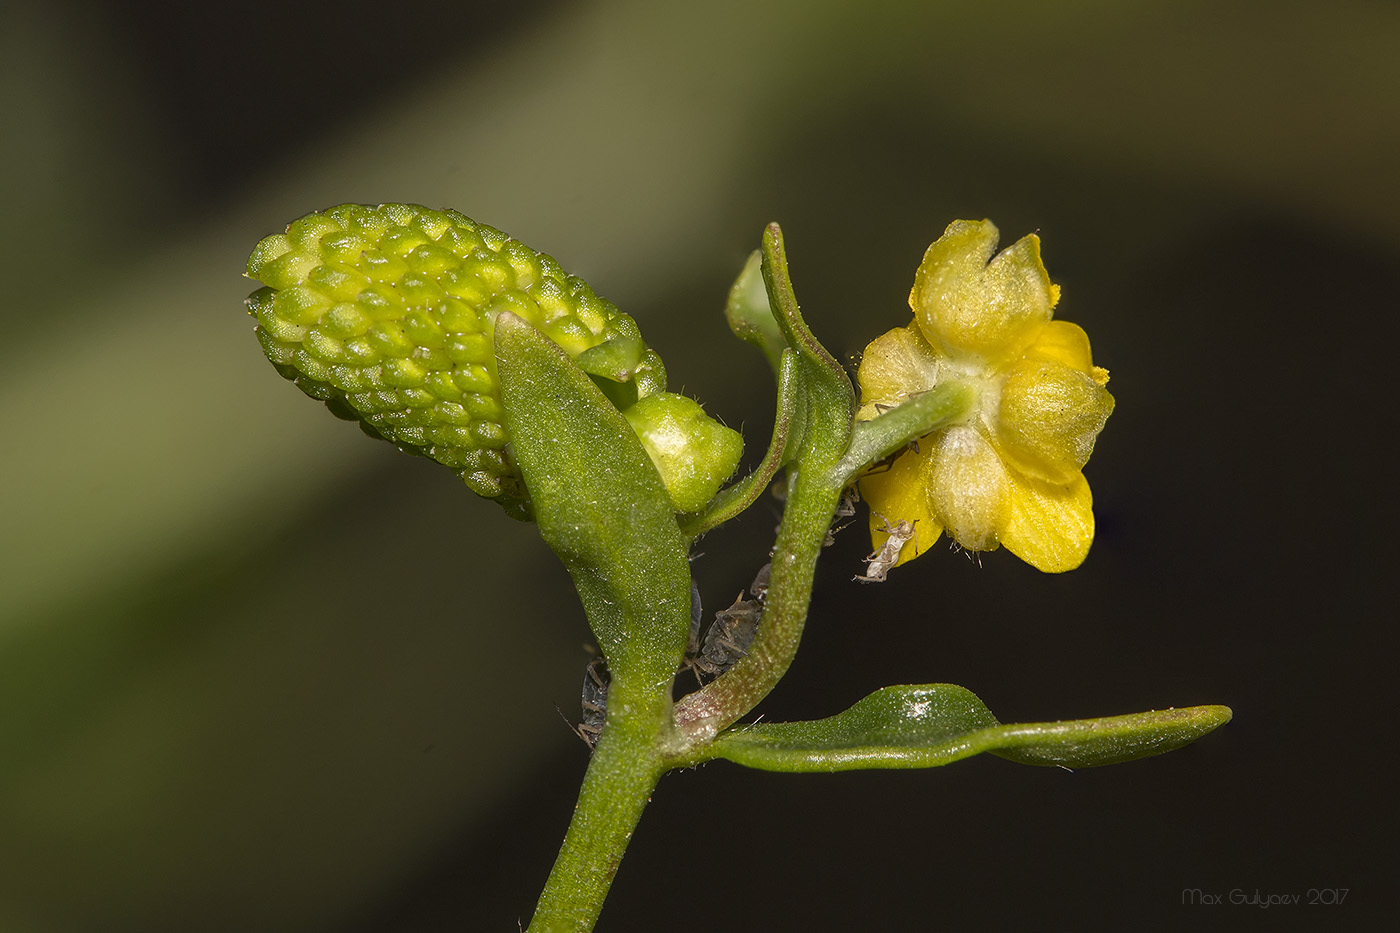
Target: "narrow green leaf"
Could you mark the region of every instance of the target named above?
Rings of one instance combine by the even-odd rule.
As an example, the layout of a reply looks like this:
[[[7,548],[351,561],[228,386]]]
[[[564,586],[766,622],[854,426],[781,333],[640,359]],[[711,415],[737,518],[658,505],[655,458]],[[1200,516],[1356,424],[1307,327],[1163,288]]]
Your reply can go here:
[[[771,310],[787,344],[797,351],[803,373],[804,391],[812,417],[805,426],[805,444],[814,448],[844,451],[850,436],[855,407],[855,394],[849,378],[844,369],[815,337],[802,316],[790,278],[781,228],[775,222],[766,228],[762,238],[762,273]]]
[[[1089,767],[1148,757],[1181,747],[1228,721],[1231,714],[1227,707],[1207,706],[1066,722],[1002,725],[974,694],[958,685],[937,684],[887,687],[870,695],[846,711],[826,719],[805,722],[756,724],[736,727],[722,734],[703,752],[705,758],[724,758],[756,769],[791,772],[825,772],[878,768],[895,769],[935,767],[985,752],[1029,764]]]
[[[680,661],[688,634],[690,611],[690,576],[685,544],[663,481],[627,421],[561,347],[519,317],[503,312],[495,322],[495,343],[506,424],[541,534],[573,576],[593,630],[616,678],[631,673],[633,682],[668,683]]]
[[[1204,706],[1154,711],[1093,719],[1005,726],[997,728],[996,745],[984,749],[1001,757],[1022,763],[1045,766],[1090,767],[1113,764],[1163,754],[1185,746],[1232,719],[1232,711],[1226,706]]]

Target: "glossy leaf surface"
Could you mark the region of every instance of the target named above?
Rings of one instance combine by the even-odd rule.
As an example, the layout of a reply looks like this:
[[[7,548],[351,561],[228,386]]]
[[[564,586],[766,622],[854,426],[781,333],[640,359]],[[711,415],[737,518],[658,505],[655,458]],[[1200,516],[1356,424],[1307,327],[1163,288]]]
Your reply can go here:
[[[973,693],[956,685],[936,684],[893,686],[879,690],[840,714],[817,721],[744,725],[728,730],[706,752],[706,758],[723,758],[757,769],[792,772],[822,772],[882,768],[924,768],[942,765],[985,752],[1028,764],[1089,767],[1149,757],[1182,747],[1230,720],[1228,707],[1206,706],[1073,721],[1003,725]]]

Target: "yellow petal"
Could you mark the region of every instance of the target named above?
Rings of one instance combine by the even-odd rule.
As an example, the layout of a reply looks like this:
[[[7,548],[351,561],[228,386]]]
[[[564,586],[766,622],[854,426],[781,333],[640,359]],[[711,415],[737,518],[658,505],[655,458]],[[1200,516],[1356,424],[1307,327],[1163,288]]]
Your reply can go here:
[[[910,301],[921,329],[930,342],[954,356],[972,354],[994,362],[1015,359],[1034,341],[1050,319],[1060,291],[1052,285],[1040,259],[1038,237],[1026,236],[992,259],[999,233],[991,221],[979,221],[955,221],[927,251],[918,269]]]
[[[1078,325],[1062,320],[1052,320],[1040,333],[1036,340],[1025,352],[1025,358],[1049,362],[1057,362],[1081,372],[1090,373],[1093,369],[1090,343],[1087,333]]]
[[[938,360],[932,349],[914,326],[892,329],[869,344],[863,353],[857,376],[862,395],[862,403],[857,420],[870,420],[887,408],[897,406],[910,397],[933,388],[937,381]]]
[[[1095,527],[1092,506],[1092,495],[1086,479],[1079,473],[1069,484],[1057,485],[1009,471],[1012,485],[1009,520],[1000,540],[1011,552],[1043,572],[1057,573],[1075,569],[1083,562],[1093,541]]]
[[[1053,320],[1045,328],[1036,340],[1025,352],[1025,358],[1060,363],[1085,373],[1102,387],[1109,381],[1109,370],[1093,365],[1088,335],[1079,326],[1062,320]]]
[[[996,422],[996,438],[1004,455],[1029,474],[1056,483],[1067,483],[1080,471],[1091,455],[1097,437],[1114,407],[1114,398],[1089,374],[1061,363],[1024,359],[1012,367],[1003,384]]]
[[[1001,531],[1008,518],[1010,484],[1005,467],[995,449],[975,427],[957,425],[942,432],[929,460],[925,481],[934,515],[957,543],[970,550],[991,550],[997,547]]]
[[[859,489],[870,510],[870,527],[873,550],[878,551],[889,537],[886,528],[893,528],[902,520],[914,526],[915,536],[903,549],[895,566],[905,563],[927,550],[940,536],[941,526],[932,515],[925,485],[925,465],[929,457],[929,439],[924,439],[918,452],[910,450],[898,457],[888,470],[868,474],[860,480]]]

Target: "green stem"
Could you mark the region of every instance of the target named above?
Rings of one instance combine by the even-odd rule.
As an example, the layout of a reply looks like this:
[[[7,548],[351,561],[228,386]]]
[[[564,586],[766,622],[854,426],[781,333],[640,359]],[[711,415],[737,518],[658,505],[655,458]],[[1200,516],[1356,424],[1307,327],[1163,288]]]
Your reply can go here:
[[[807,328],[793,295],[779,229],[774,224],[765,232],[762,273],[777,323],[790,350],[782,354],[778,422],[768,455],[758,471],[683,531],[677,525],[658,477],[629,427],[590,381],[558,347],[506,314],[497,319],[496,339],[506,419],[542,534],[570,571],[613,674],[606,721],[588,769],[573,819],[530,926],[532,933],[584,933],[592,929],[650,793],[665,770],[702,759],[704,746],[769,694],[792,664],[805,626],[817,561],[844,489],[872,462],[966,411],[967,393],[931,391],[853,431],[854,394],[847,375]],[[684,547],[689,538],[750,503],[784,462],[788,463],[788,498],[774,552],[765,610],[749,653],[725,675],[673,705],[670,692],[688,628],[689,570]]]
[[[790,474],[788,497],[774,552],[766,605],[759,629],[746,657],[720,678],[677,703],[673,714],[677,731],[668,750],[672,767],[691,764],[703,757],[703,746],[759,703],[785,675],[798,649],[808,611],[816,564],[843,490],[866,468],[914,440],[966,417],[973,398],[968,388],[952,382],[917,397],[871,421],[855,424],[849,447],[833,464],[820,443],[820,435],[802,446],[804,453]],[[830,402],[811,411],[816,423],[846,417],[841,406]]]
[[[658,716],[610,715],[591,758],[572,820],[529,927],[529,933],[585,933],[593,929],[634,830],[656,784],[666,767],[655,752]],[[615,697],[610,706],[619,706]],[[663,716],[661,725],[669,725]]]
[[[788,497],[774,552],[766,604],[759,630],[745,657],[734,668],[704,688],[685,697],[674,706],[675,744],[669,749],[674,767],[687,763],[689,755],[758,704],[786,674],[799,646],[808,610],[817,561],[844,487],[820,470],[791,472]]]
[[[781,232],[774,223],[764,232],[762,268],[771,307],[787,344],[796,351],[801,369],[804,412],[799,434],[785,443],[790,458],[788,496],[774,551],[765,607],[758,630],[746,656],[728,672],[676,704],[673,715],[676,729],[666,750],[671,766],[683,766],[703,758],[703,746],[755,707],[786,674],[798,649],[807,617],[816,565],[842,494],[864,469],[908,443],[966,416],[973,400],[970,391],[955,382],[924,393],[866,423],[853,424],[854,395],[847,375],[813,335],[803,319],[790,282]]]
[[[838,477],[849,483],[877,462],[938,429],[965,419],[971,414],[975,399],[972,389],[961,381],[949,380],[868,421],[856,422],[849,448],[835,469]]]

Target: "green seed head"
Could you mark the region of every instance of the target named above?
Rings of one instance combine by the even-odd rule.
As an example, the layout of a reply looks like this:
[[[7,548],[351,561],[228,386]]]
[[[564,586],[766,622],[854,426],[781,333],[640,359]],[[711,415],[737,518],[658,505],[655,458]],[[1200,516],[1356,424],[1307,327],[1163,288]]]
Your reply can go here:
[[[280,373],[342,417],[358,420],[366,432],[450,467],[478,494],[497,500],[519,514],[526,497],[507,445],[494,354],[494,320],[505,310],[524,318],[577,359],[596,379],[605,380],[608,395],[621,409],[666,387],[662,360],[641,342],[636,323],[549,257],[459,213],[398,204],[370,206],[347,204],[305,217],[259,243],[249,259],[247,275],[265,284],[247,300],[263,350]]]

